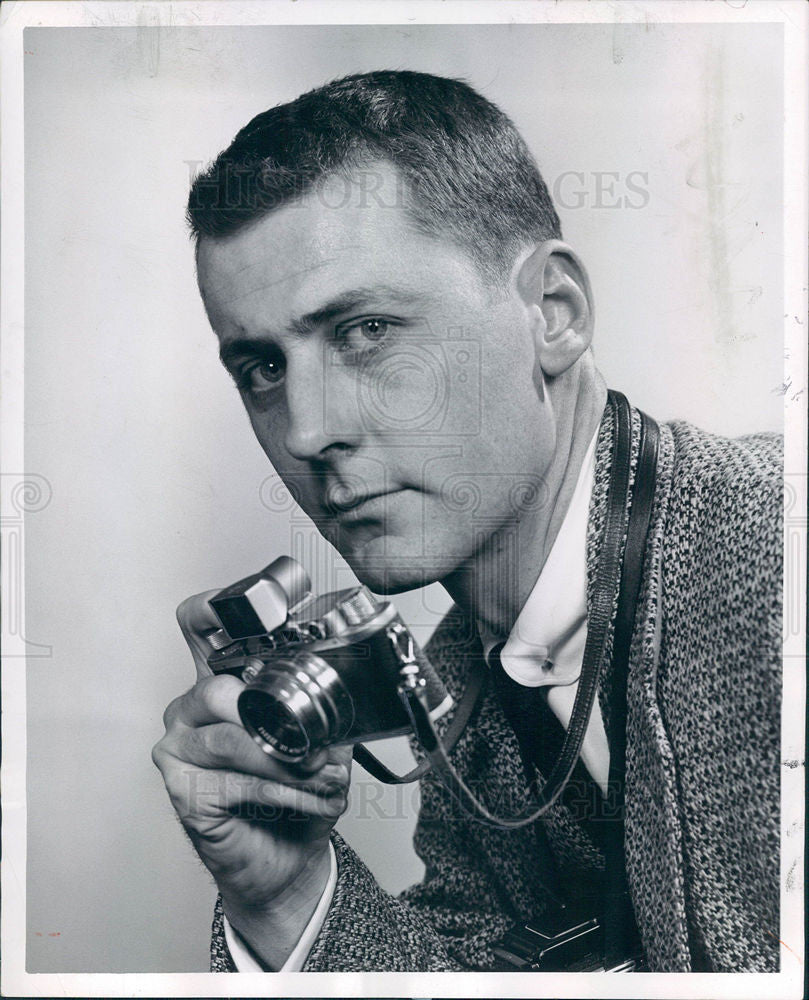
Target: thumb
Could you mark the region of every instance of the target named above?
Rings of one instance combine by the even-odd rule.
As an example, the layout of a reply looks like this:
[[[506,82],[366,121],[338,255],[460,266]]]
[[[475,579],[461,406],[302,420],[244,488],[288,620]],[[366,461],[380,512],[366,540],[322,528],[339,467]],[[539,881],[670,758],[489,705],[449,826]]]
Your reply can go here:
[[[179,626],[192,654],[198,679],[212,674],[206,660],[213,650],[205,635],[210,631],[220,629],[221,625],[214,613],[209,603],[210,598],[220,592],[217,588],[189,597],[180,604],[176,613]]]

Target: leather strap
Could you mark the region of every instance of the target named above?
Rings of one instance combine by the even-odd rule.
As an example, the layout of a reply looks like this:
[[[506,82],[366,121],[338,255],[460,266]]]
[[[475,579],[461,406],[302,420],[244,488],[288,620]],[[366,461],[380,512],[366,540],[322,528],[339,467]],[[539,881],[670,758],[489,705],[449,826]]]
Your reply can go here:
[[[657,425],[641,413],[642,432],[635,493],[630,505],[631,411],[625,395],[611,390],[608,398],[614,414],[614,435],[603,539],[588,617],[588,632],[576,697],[566,735],[557,761],[538,796],[539,802],[532,802],[518,815],[508,818],[495,816],[475,797],[447,757],[463,731],[484,690],[487,672],[481,661],[475,660],[470,680],[443,742],[434,728],[426,703],[419,698],[419,688],[409,692],[404,701],[415,733],[428,757],[406,775],[396,776],[361,744],[354,747],[354,758],[375,777],[386,783],[412,782],[432,767],[468,813],[483,823],[510,829],[530,825],[547,812],[562,792],[576,764],[596,696],[613,610],[618,599],[618,609],[612,655],[623,657],[624,668],[615,672],[622,675],[622,694],[616,700],[620,733],[614,772],[622,776],[625,756],[626,667],[654,491],[657,450]],[[626,510],[632,506],[627,525]],[[614,768],[611,751],[611,778]]]
[[[444,744],[448,753],[452,750],[460,737],[479,702],[488,681],[488,669],[481,658],[475,658],[472,667],[467,685],[444,737]],[[353,751],[354,760],[376,779],[388,784],[399,784],[412,782],[425,774],[431,767],[430,759],[426,758],[415,767],[402,775],[395,774],[362,744],[355,744]]]
[[[641,422],[639,452],[632,502],[632,514],[628,526],[623,565],[620,594],[613,641],[610,711],[610,762],[608,784],[611,814],[618,817],[620,821],[605,824],[604,843],[607,882],[604,912],[605,952],[608,967],[613,966],[638,950],[639,938],[626,878],[623,824],[626,758],[627,687],[630,647],[633,634],[647,538],[655,492],[659,433],[657,423],[640,410]]]
[[[627,537],[633,539],[633,560],[642,564],[648,517],[643,504],[633,504],[629,522],[641,520],[628,528],[626,514],[630,499],[631,413],[628,402],[622,394],[610,391],[609,402],[613,409],[615,425],[610,480],[607,496],[605,526],[588,621],[588,632],[580,678],[571,718],[558,760],[537,796],[539,802],[529,803],[521,813],[509,818],[494,816],[474,795],[450,762],[447,753],[430,721],[426,704],[420,699],[418,690],[409,693],[405,703],[415,731],[435,771],[467,812],[475,819],[497,827],[511,829],[529,825],[546,813],[562,792],[578,758],[598,687],[598,682],[609,636],[609,627],[618,596],[623,573],[625,528]],[[643,479],[654,482],[654,464],[643,468]],[[640,579],[641,565],[627,573]],[[634,615],[634,600],[631,611],[621,613]],[[645,455],[651,455],[647,444]]]

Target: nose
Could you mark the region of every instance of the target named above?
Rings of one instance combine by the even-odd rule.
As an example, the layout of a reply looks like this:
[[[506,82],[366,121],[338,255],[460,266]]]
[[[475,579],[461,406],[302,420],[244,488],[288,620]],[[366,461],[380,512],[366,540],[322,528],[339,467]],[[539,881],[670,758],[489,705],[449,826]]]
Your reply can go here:
[[[361,441],[362,429],[357,406],[357,385],[347,372],[330,363],[327,352],[313,350],[288,359],[285,385],[287,417],[285,445],[289,454],[302,462],[325,458],[331,449],[345,450],[357,447]]]

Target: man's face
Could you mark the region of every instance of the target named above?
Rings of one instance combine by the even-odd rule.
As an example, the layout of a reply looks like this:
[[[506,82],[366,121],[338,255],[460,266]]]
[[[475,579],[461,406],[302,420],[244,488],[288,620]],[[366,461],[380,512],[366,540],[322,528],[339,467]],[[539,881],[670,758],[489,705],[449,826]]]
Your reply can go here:
[[[535,355],[526,305],[512,287],[494,288],[456,245],[420,235],[401,203],[401,188],[391,167],[376,167],[372,181],[333,179],[322,190],[276,210],[232,237],[201,240],[197,265],[201,292],[226,365],[236,381],[259,443],[299,504],[346,559],[360,580],[379,592],[393,592],[441,579],[474,560],[484,539],[505,537],[543,501],[542,478],[554,449],[554,430],[543,416],[534,381]]]

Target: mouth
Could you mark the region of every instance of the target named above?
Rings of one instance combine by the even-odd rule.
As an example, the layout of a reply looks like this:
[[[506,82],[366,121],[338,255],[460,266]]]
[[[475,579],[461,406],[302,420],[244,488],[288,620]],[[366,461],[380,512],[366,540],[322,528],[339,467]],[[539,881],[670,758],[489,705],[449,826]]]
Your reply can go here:
[[[359,493],[340,492],[339,497],[329,497],[328,506],[339,518],[355,519],[361,516],[373,516],[383,513],[389,499],[404,492],[403,489],[388,490]]]

